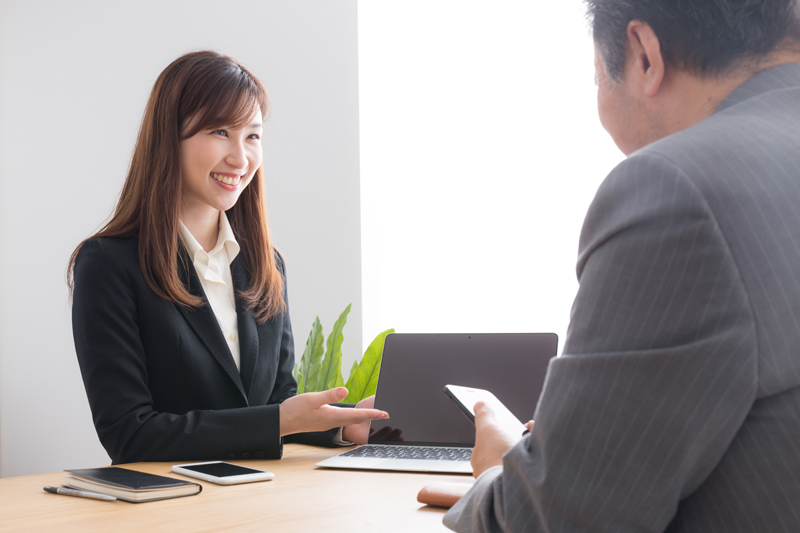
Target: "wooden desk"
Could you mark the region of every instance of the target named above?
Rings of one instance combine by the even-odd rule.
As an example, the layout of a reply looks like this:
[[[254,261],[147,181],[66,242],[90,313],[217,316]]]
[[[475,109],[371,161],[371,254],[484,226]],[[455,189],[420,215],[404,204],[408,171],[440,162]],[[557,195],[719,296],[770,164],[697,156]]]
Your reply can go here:
[[[223,487],[202,481],[203,490],[199,495],[146,503],[106,502],[46,493],[41,489],[46,485],[60,486],[64,478],[64,472],[0,479],[0,531],[259,531],[304,532],[434,532],[449,531],[442,525],[443,509],[426,506],[416,502],[416,494],[424,486],[433,481],[468,477],[428,474],[332,470],[315,467],[314,463],[343,451],[293,444],[285,446],[283,460],[233,461],[239,464],[276,473],[274,481]],[[124,466],[131,469],[184,479],[189,479],[170,472],[171,463],[138,463]],[[69,465],[79,469],[94,465]]]

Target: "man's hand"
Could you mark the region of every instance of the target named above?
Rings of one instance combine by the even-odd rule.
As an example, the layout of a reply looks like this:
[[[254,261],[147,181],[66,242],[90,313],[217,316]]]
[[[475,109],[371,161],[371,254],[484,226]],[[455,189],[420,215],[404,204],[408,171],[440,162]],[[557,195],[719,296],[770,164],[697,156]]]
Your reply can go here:
[[[349,392],[343,386],[325,391],[301,394],[287,399],[280,406],[280,435],[283,436],[296,433],[327,430],[336,427],[342,427],[358,424],[366,423],[368,429],[369,421],[390,418],[387,412],[368,408],[341,408],[329,405],[345,398]]]
[[[503,455],[511,449],[521,439],[523,435],[512,435],[501,428],[497,423],[492,409],[483,402],[478,402],[474,405],[476,433],[476,441],[471,458],[471,463],[475,479],[487,469],[502,464]],[[532,426],[532,421],[524,425],[530,430]]]

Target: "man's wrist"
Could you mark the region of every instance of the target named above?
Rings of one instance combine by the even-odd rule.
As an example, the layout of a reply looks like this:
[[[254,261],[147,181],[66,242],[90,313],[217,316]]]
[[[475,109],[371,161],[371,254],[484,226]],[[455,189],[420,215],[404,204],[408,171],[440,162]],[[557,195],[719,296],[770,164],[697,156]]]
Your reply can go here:
[[[473,464],[473,471],[476,478],[483,474],[485,472],[493,468],[502,467],[502,458],[498,461],[481,461],[477,466]]]
[[[489,477],[489,476],[493,477],[502,473],[503,465],[499,464],[500,465],[495,465],[490,467],[486,469],[482,472],[476,477],[476,482],[485,477]]]

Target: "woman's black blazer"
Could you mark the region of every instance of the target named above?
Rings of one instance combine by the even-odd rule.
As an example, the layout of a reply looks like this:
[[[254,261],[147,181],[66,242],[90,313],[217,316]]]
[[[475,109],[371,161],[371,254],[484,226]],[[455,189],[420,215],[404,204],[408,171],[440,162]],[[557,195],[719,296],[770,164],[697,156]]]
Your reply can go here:
[[[155,294],[145,281],[139,265],[137,236],[125,238],[94,238],[83,243],[74,267],[73,334],[78,358],[98,437],[114,463],[146,461],[184,461],[214,459],[280,458],[283,444],[279,434],[279,403],[296,393],[296,383],[291,374],[294,363],[293,335],[288,311],[259,325],[237,294],[247,287],[247,273],[240,255],[230,264],[236,297],[241,358],[238,371],[209,303],[196,309],[174,305]],[[202,286],[185,250],[179,263],[180,276],[191,294],[205,298]],[[306,435],[298,441],[331,446],[334,431]],[[285,265],[279,259],[278,263],[285,281]]]

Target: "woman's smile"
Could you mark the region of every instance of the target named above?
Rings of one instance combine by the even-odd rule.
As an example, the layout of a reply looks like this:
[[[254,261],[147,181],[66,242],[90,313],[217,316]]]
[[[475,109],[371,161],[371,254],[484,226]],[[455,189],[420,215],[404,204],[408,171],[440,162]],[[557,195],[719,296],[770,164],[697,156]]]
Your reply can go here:
[[[237,174],[227,173],[223,173],[211,172],[210,175],[217,183],[221,185],[225,188],[229,190],[235,190],[238,186],[241,180],[242,176]]]

